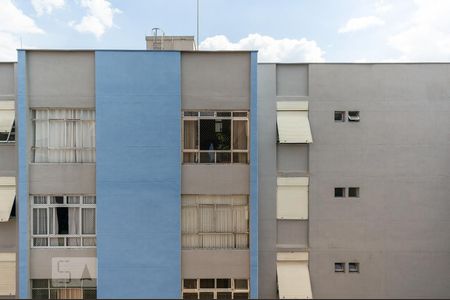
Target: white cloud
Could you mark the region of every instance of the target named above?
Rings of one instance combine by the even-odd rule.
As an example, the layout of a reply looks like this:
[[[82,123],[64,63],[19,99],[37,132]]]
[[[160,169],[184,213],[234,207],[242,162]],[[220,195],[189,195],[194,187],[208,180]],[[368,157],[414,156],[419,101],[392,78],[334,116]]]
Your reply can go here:
[[[31,2],[33,7],[38,15],[40,16],[46,13],[47,14],[51,14],[54,9],[62,8],[64,6],[65,2],[64,0],[32,0]]]
[[[324,54],[326,53],[318,46],[316,42],[312,40],[308,40],[304,38],[300,39],[275,39],[269,36],[265,36],[258,34],[249,34],[248,36],[240,40],[236,43],[230,42],[227,37],[223,35],[219,35],[207,38],[200,43],[200,50],[259,50],[258,55],[258,60],[261,62],[300,62],[304,61],[311,62],[321,62],[325,61]]]
[[[375,11],[379,14],[383,14],[388,12],[392,10],[393,8],[393,3],[392,3],[388,0],[377,0],[375,3]]]
[[[450,9],[450,1],[446,0],[415,0],[416,10],[410,18],[408,23],[408,27],[401,31],[392,35],[388,39],[388,45],[400,52],[400,56],[399,61],[446,61],[450,60],[450,19],[449,15]]]
[[[348,22],[337,31],[340,33],[345,33],[363,30],[366,29],[373,27],[380,26],[384,25],[384,20],[378,17],[374,16],[367,16],[363,17],[353,18],[347,21]]]
[[[79,23],[70,22],[69,25],[70,25],[80,32],[85,32],[94,34],[98,39],[109,29],[114,25],[113,19],[115,14],[122,13],[119,9],[113,7],[109,1],[105,0],[81,0],[81,6],[87,9],[88,13]]]
[[[0,61],[13,61],[17,60],[17,53],[16,49],[21,47],[20,35],[25,34],[38,34],[45,32],[35,24],[34,20],[26,15],[19,9],[15,6],[11,0],[0,0]]]
[[[17,33],[43,33],[44,31],[36,25],[33,19],[27,16],[19,9],[13,4],[11,0],[0,0],[0,32]]]

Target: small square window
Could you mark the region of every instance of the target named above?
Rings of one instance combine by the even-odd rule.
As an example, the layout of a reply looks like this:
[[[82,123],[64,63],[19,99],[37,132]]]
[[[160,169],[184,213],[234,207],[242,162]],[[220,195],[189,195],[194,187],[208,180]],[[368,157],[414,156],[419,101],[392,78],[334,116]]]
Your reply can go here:
[[[183,293],[183,299],[198,299],[198,294],[196,293]]]
[[[358,187],[349,187],[348,190],[348,197],[359,198],[360,194],[360,188]]]
[[[341,262],[337,262],[336,264],[335,262],[335,272],[338,273],[344,273],[345,271],[345,263]]]
[[[334,194],[335,198],[340,198],[345,197],[345,188],[343,187],[336,187],[334,191]]]
[[[348,118],[349,122],[359,122],[360,120],[360,112],[358,111],[349,111],[348,114]]]
[[[185,289],[197,289],[197,279],[184,279],[183,283],[184,283],[183,285]]]
[[[200,279],[200,288],[215,288],[215,279]]]
[[[355,262],[350,262],[349,265],[349,273],[359,273],[360,268],[359,267],[359,263]]]
[[[334,114],[334,120],[337,122],[345,122],[345,111],[335,111]]]

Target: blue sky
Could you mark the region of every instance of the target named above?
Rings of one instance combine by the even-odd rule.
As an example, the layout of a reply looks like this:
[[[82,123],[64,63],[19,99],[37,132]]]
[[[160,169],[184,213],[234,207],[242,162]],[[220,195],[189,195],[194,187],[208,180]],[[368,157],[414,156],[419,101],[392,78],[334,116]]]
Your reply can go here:
[[[257,0],[200,0],[200,49],[210,50],[259,49],[259,61],[278,61],[285,62],[308,61],[345,62],[446,61],[450,61],[450,0]],[[21,45],[25,48],[48,48],[145,49],[144,35],[151,33],[151,27],[160,27],[169,35],[196,35],[196,0],[0,0],[0,60],[16,60],[15,49]]]

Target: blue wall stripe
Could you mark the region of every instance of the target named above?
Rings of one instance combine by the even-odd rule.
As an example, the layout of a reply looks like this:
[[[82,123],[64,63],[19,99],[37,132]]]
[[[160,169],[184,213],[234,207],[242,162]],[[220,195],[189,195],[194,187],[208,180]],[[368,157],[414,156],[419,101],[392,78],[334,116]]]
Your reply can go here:
[[[18,289],[18,298],[29,298],[29,249],[28,226],[28,164],[27,141],[28,111],[26,85],[26,50],[18,50],[17,77],[17,101],[16,105],[17,111],[17,119],[16,123],[17,129],[18,167],[17,189],[18,193],[17,197],[18,201],[18,270],[19,276]]]
[[[121,51],[96,51],[95,63],[96,67],[96,99],[97,161],[96,170],[97,216],[98,298],[179,298],[181,294],[181,229],[180,225],[181,211],[180,197],[181,193],[181,129],[180,62],[181,56],[179,52]]]
[[[251,52],[251,83],[250,124],[251,128],[250,141],[250,219],[250,278],[251,298],[254,299],[258,298],[258,252],[258,222],[259,216],[258,209],[259,205],[258,186],[258,126],[257,117],[258,113],[257,92],[257,52]]]

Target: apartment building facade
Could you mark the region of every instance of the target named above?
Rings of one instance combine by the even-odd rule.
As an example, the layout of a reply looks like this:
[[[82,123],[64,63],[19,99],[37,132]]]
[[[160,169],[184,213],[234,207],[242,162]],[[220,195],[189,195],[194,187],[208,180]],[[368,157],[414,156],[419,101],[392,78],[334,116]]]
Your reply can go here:
[[[83,51],[19,50],[18,64],[0,64],[0,134],[8,139],[0,143],[1,220],[0,225],[0,274],[0,297],[41,298],[184,298],[188,299],[297,298],[445,298],[449,296],[450,248],[449,154],[450,68],[448,64],[258,64],[256,51],[210,52],[180,50],[175,43],[194,44],[188,37],[164,44],[147,37],[148,50],[167,45],[160,51],[89,50]]]

